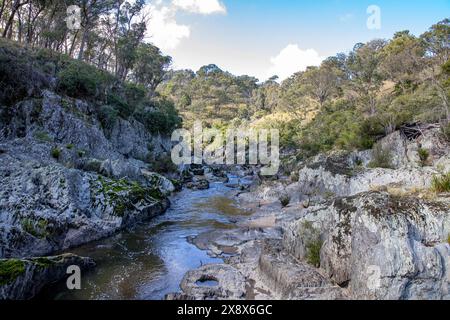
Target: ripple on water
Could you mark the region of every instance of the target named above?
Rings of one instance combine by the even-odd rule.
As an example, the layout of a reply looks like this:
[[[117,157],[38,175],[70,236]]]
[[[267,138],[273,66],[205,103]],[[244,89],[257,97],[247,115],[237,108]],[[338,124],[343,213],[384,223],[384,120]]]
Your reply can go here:
[[[230,222],[230,218],[249,215],[251,212],[239,208],[233,199],[233,194],[222,184],[211,184],[211,189],[203,191],[193,191],[183,190],[172,199],[172,206],[165,215],[157,218],[150,222],[122,232],[112,237],[70,251],[76,254],[93,257],[97,264],[95,269],[82,274],[82,290],[76,291],[67,291],[64,282],[46,288],[37,299],[62,299],[66,300],[81,299],[163,299],[165,294],[178,291],[180,282],[187,271],[205,264],[222,262],[222,260],[209,257],[205,251],[200,250],[187,240],[204,232],[234,228],[234,224]],[[205,286],[214,286],[218,283],[213,279],[205,279],[200,285]]]

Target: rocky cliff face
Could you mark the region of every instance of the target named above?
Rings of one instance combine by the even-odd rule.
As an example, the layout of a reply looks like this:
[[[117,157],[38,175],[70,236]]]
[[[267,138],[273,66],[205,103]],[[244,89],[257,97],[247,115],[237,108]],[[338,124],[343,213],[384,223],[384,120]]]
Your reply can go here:
[[[284,225],[284,247],[295,257],[300,260],[306,260],[316,245],[321,252],[317,258],[321,268],[330,279],[339,285],[348,287],[352,296],[361,299],[436,299],[449,298],[450,262],[450,245],[446,243],[450,230],[450,198],[441,198],[430,200],[420,199],[409,196],[394,196],[384,192],[369,192],[350,197],[336,199],[332,203],[310,208],[304,211],[304,216]]]
[[[3,115],[0,130],[0,175],[2,179],[2,187],[0,191],[0,258],[23,257],[46,255],[107,236],[129,225],[162,213],[169,204],[166,196],[175,189],[168,179],[149,171],[144,159],[160,154],[170,147],[168,141],[159,136],[155,137],[146,131],[140,123],[120,120],[114,123],[111,130],[105,131],[92,114],[90,103],[62,97],[45,90],[41,99],[29,99],[16,104],[7,115]]]

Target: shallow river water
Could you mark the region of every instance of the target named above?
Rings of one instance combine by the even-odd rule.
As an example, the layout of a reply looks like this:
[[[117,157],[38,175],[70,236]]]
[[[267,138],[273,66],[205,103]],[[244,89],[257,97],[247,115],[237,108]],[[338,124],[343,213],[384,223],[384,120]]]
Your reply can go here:
[[[163,299],[166,293],[179,291],[179,285],[184,275],[188,270],[197,268],[203,264],[223,262],[219,259],[209,257],[206,252],[198,249],[188,241],[189,237],[205,232],[223,229],[229,229],[234,227],[233,221],[236,217],[248,215],[249,212],[239,208],[233,198],[233,193],[221,183],[212,183],[209,190],[196,191],[184,190],[173,197],[171,207],[165,214],[150,221],[120,233],[110,238],[95,242],[69,251],[82,256],[92,257],[97,263],[96,269],[82,273],[82,289],[74,291],[67,290],[64,282],[47,288],[40,297],[46,299],[147,299]]]

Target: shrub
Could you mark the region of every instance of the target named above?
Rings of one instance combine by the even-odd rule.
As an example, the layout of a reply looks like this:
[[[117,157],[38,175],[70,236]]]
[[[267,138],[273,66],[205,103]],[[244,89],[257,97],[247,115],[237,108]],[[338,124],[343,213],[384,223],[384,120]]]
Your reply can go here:
[[[70,144],[66,145],[66,148],[69,150],[71,150],[75,147],[74,146],[73,144]]]
[[[114,77],[106,72],[80,61],[74,60],[67,60],[57,75],[58,79],[58,88],[60,92],[62,92],[71,97],[78,98],[82,97],[86,98],[101,99],[105,99],[104,94],[107,89],[111,87],[114,82]]]
[[[323,243],[320,239],[321,238],[318,238],[314,241],[312,241],[308,243],[306,247],[307,251],[307,255],[306,258],[308,263],[316,267],[320,267],[320,251],[322,247]]]
[[[59,160],[59,159],[61,155],[61,150],[58,148],[56,147],[51,150],[51,155],[54,159]]]
[[[320,236],[319,231],[314,228],[313,224],[309,221],[304,221],[301,226],[301,230],[300,231],[305,239],[305,244],[306,254],[305,258],[308,263],[316,267],[320,267],[320,252],[323,245],[323,242]]]
[[[114,126],[119,117],[119,111],[112,106],[108,105],[105,105],[98,108],[98,118],[103,128],[107,130],[111,130]]]
[[[418,151],[419,156],[422,166],[425,166],[430,155],[429,151],[425,149],[421,148]]]
[[[450,122],[446,124],[442,124],[441,127],[441,129],[443,134],[446,139],[446,140],[450,141]]]
[[[78,150],[77,153],[78,157],[81,158],[85,156],[86,152],[83,150]]]
[[[52,142],[53,140],[48,134],[48,133],[42,131],[38,131],[34,133],[34,138],[42,142]]]
[[[291,200],[291,198],[287,195],[284,195],[280,196],[279,200],[282,206],[283,207],[287,207],[289,204]]]
[[[177,167],[173,162],[170,156],[166,155],[163,155],[159,157],[152,161],[150,161],[150,166],[152,171],[159,173],[169,173],[176,172],[178,168]]]
[[[383,147],[381,143],[379,143],[374,146],[373,151],[373,156],[372,154],[373,159],[369,164],[370,169],[371,168],[392,168],[392,158],[391,151],[387,148]]]
[[[450,172],[446,173],[441,176],[434,176],[432,180],[432,190],[437,193],[439,193],[450,192]]]

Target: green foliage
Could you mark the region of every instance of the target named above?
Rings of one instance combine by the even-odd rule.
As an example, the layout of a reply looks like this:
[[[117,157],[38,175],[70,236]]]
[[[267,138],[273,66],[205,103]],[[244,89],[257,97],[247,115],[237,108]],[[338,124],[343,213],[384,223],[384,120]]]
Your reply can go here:
[[[43,219],[39,219],[36,224],[32,219],[24,218],[21,222],[22,229],[26,232],[33,236],[37,238],[45,238],[49,236],[49,232],[47,231],[48,223],[47,221]]]
[[[87,64],[76,60],[68,60],[63,63],[61,70],[57,73],[58,81],[58,87],[59,91],[71,97],[78,98],[88,98],[96,100],[101,100],[105,99],[105,92],[114,82],[114,77],[106,72],[98,69],[93,66]]]
[[[419,156],[422,166],[425,166],[429,158],[430,154],[428,150],[421,148],[419,148],[418,152]]]
[[[153,160],[149,160],[150,167],[152,171],[160,173],[171,173],[176,172],[178,168],[177,167],[173,162],[170,156],[168,155],[162,155]]]
[[[154,203],[163,199],[164,197],[158,188],[149,188],[141,186],[138,182],[131,182],[125,179],[117,180],[105,179],[99,176],[100,193],[104,195],[109,205],[113,206],[114,214],[120,217],[124,216],[126,212],[135,209],[134,205],[141,202]]]
[[[450,141],[450,122],[446,124],[444,124],[446,123],[442,124],[441,129],[443,134],[447,141]]]
[[[13,282],[20,276],[25,273],[25,262],[22,261],[17,259],[10,259],[6,260],[0,260],[0,286],[7,285]]]
[[[284,195],[280,196],[279,200],[282,206],[283,207],[287,207],[289,204],[291,200],[289,196],[287,195]]]
[[[301,232],[305,238],[306,260],[308,263],[316,267],[320,267],[320,252],[323,245],[323,241],[321,240],[320,233],[314,228],[312,223],[308,221],[303,221],[301,228]]]
[[[145,126],[148,131],[152,133],[159,133],[166,134],[170,133],[175,129],[180,127],[182,122],[181,118],[179,117],[174,105],[169,99],[162,98],[155,101],[153,107],[146,106],[138,109],[135,113],[135,118],[142,122]]]
[[[450,172],[447,173],[440,176],[434,176],[432,180],[432,190],[437,193],[441,193],[450,192]]]
[[[61,155],[61,149],[60,149],[57,147],[53,148],[52,147],[51,154],[51,155],[54,159],[59,160],[59,159]]]
[[[49,136],[47,132],[42,131],[38,131],[33,134],[34,138],[42,142],[53,142],[53,139]]]
[[[381,143],[377,143],[374,147],[372,151],[372,160],[369,164],[370,169],[371,168],[388,168],[386,169],[392,168],[392,156],[391,151],[389,148],[383,147]]]
[[[72,144],[68,144],[67,146],[66,144],[66,149],[70,150],[74,149],[75,146]]]

